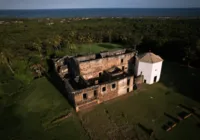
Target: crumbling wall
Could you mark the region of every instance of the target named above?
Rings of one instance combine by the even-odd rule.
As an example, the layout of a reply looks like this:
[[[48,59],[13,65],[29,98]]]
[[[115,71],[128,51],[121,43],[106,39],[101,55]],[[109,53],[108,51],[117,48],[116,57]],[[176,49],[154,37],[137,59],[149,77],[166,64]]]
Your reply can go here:
[[[119,96],[127,93],[128,92],[134,91],[133,90],[134,79],[133,76],[129,76],[131,77],[127,77],[118,81],[118,94]]]
[[[113,81],[113,82],[105,84],[100,85],[100,89],[99,87],[100,92],[98,93],[100,93],[99,96],[99,101],[102,102],[107,101],[111,99],[115,98],[119,95],[117,93],[118,89],[118,85],[117,84],[119,83],[117,81]],[[117,86],[115,88],[112,88],[112,84],[114,84]],[[106,91],[103,91],[103,88],[106,87]]]
[[[141,75],[135,78],[135,84],[137,85],[142,84],[144,80],[144,76],[142,75]]]
[[[96,56],[97,55],[93,54],[92,55],[80,56],[76,58],[79,62],[90,60],[92,60],[96,58]]]
[[[84,108],[86,108],[93,105],[98,104],[102,102],[107,101],[132,91],[133,91],[133,86],[134,80],[133,76],[128,76],[130,77],[126,77],[123,79],[117,80],[104,84],[97,85],[94,87],[85,88],[85,89],[77,91],[74,93],[74,97],[76,109],[78,111]],[[87,99],[84,99],[83,93],[84,94],[86,93],[87,95]],[[129,84],[127,84],[127,79],[130,79]],[[95,92],[96,90],[96,94],[95,96]],[[129,89],[128,91],[126,90]],[[113,86],[114,85],[116,86]]]
[[[75,103],[74,104],[77,112],[78,111],[82,109],[84,109],[97,104],[99,103],[98,99],[99,93],[99,86],[95,86],[95,87],[86,88],[82,90],[76,91],[74,94],[74,99]],[[87,99],[84,99],[84,96],[82,95],[87,94]]]
[[[79,84],[83,86],[84,87],[86,87],[90,84],[81,76],[79,76]]]
[[[128,69],[128,62],[134,55],[134,53],[127,53],[129,54],[118,55],[120,56],[115,56],[104,58],[93,60],[86,62],[80,62],[79,69],[80,67],[80,73],[85,79],[89,79],[100,76],[99,75],[99,73],[103,73],[103,71],[108,69],[114,66],[118,66],[120,68],[125,70],[126,72]]]
[[[106,57],[116,55],[124,54],[126,50],[127,49],[121,49],[123,50],[110,51],[100,53],[100,54],[102,57]]]
[[[94,87],[86,88],[75,92],[74,95],[75,104],[78,105],[80,105],[88,102],[92,100],[97,98],[98,96],[98,91],[99,93],[98,86],[96,86]],[[86,94],[87,95],[87,99],[86,97],[85,99],[83,94]],[[95,97],[94,93],[96,90],[97,94]]]
[[[71,76],[74,78],[80,75],[79,62],[74,58],[70,58],[68,64],[68,70]]]
[[[74,104],[74,95],[73,94],[74,90],[71,85],[67,79],[64,79],[64,82],[65,88],[67,92],[67,98],[68,98],[70,102]]]

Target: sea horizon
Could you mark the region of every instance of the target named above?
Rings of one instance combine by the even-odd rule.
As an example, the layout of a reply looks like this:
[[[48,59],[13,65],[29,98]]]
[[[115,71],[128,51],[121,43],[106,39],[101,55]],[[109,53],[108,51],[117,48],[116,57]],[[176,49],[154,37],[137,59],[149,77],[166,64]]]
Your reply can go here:
[[[190,8],[73,8],[45,9],[0,9],[0,18],[47,18],[45,17],[52,18],[64,18],[91,17],[142,17],[200,17],[200,8],[197,8],[194,7]]]
[[[28,8],[30,9],[0,9],[0,11],[5,10],[66,10],[81,9],[200,9],[200,7],[180,7],[182,8],[176,7],[172,7],[174,8],[168,7],[158,8],[154,7],[150,8],[144,8],[146,7],[142,8],[132,8],[124,7],[126,8],[120,7],[110,7],[112,8],[103,7],[95,8],[97,7],[93,8],[44,8],[32,9]]]

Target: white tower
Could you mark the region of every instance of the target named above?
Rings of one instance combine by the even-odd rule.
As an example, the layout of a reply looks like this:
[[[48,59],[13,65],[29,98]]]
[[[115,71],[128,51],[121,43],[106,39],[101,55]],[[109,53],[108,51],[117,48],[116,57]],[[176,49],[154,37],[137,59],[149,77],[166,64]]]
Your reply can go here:
[[[136,63],[136,73],[138,77],[141,73],[144,77],[144,83],[151,84],[152,84],[159,81],[161,73],[163,60],[160,56],[154,54],[154,53],[149,52],[144,54],[140,56],[139,55]]]

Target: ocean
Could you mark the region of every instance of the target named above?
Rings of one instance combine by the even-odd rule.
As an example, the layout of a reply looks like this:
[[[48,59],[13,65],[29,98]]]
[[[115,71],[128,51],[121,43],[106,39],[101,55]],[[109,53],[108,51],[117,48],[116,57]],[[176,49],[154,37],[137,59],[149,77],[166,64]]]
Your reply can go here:
[[[0,18],[47,18],[45,17],[54,18],[64,18],[83,17],[199,17],[200,15],[200,8],[176,9],[169,9],[171,8],[165,9],[145,9],[125,8],[108,8],[106,9],[100,8],[96,9],[56,9],[36,10],[0,10]]]

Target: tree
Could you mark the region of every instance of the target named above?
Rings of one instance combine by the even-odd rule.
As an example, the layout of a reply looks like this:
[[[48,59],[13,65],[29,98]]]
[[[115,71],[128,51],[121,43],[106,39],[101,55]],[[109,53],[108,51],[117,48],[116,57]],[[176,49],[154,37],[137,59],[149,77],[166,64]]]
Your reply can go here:
[[[89,51],[91,54],[91,44],[93,43],[93,39],[90,34],[88,34],[87,41],[90,45],[89,44],[90,48],[89,46]]]
[[[35,77],[40,77],[44,74],[45,70],[45,68],[40,64],[35,64],[31,66],[30,69],[34,71],[37,76]]]
[[[78,37],[78,39],[80,43],[84,43],[85,41],[85,37],[81,34],[79,34]]]
[[[185,58],[184,56],[183,61],[186,61],[187,62],[187,66],[190,67],[190,63],[195,60],[197,59],[197,55],[195,50],[190,47],[192,46],[187,46],[184,48]]]
[[[37,40],[36,41],[32,43],[32,45],[37,51],[38,49],[38,52],[41,58],[42,56],[42,44],[41,40],[37,38]]]
[[[132,34],[134,35],[130,38],[133,39],[131,41],[133,44],[135,51],[137,48],[137,46],[141,44],[143,37],[143,36],[137,33],[136,34]]]
[[[57,50],[60,49],[61,45],[60,46],[62,39],[63,38],[59,35],[55,35],[52,39],[52,43],[53,47]]]
[[[75,44],[68,40],[65,40],[65,41],[67,45],[67,49],[70,51],[71,55],[76,52],[77,47],[76,46]]]
[[[199,54],[200,54],[200,38],[197,42],[196,48]]]
[[[3,64],[7,65],[7,66],[13,75],[15,73],[11,66],[10,56],[12,55],[7,51],[3,50],[2,50],[0,52],[0,63]]]
[[[108,30],[107,33],[109,41],[110,44],[112,41],[112,30]]]

